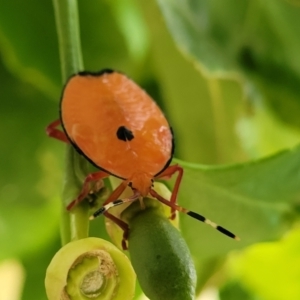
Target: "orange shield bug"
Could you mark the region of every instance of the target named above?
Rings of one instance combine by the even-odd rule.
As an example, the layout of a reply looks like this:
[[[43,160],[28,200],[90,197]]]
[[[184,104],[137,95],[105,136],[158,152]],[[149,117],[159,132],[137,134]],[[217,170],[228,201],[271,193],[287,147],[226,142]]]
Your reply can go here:
[[[60,119],[53,122],[47,128],[47,135],[71,144],[77,151],[99,169],[99,171],[88,175],[84,181],[82,190],[78,197],[67,206],[68,211],[88,195],[91,183],[112,175],[123,180],[120,184],[111,194],[100,209],[93,214],[92,218],[102,214],[116,222],[124,231],[123,248],[126,248],[126,238],[128,234],[128,225],[108,212],[110,208],[128,202],[140,200],[150,194],[150,195],[171,208],[171,218],[175,218],[175,211],[179,211],[208,224],[231,238],[238,239],[233,233],[198,214],[177,205],[176,200],[184,169],[178,165],[170,165],[174,150],[174,142],[172,130],[162,111],[146,92],[124,74],[108,69],[97,72],[80,72],[70,77],[63,90],[60,106]],[[177,175],[171,199],[165,199],[154,190],[153,181],[160,178],[167,179],[176,173]],[[133,193],[131,197],[124,199],[118,199],[127,186],[131,187]],[[63,127],[63,131],[58,129],[59,124]]]

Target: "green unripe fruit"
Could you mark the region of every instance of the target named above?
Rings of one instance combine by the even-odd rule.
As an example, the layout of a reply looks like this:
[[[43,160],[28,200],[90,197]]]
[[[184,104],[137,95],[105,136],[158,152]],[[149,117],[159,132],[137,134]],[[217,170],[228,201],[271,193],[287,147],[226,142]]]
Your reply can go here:
[[[144,199],[147,208],[135,214],[131,214],[130,219],[126,216],[128,220],[130,229],[128,242],[131,261],[136,273],[141,286],[146,296],[152,300],[190,300],[195,299],[196,271],[188,248],[184,240],[177,229],[171,223],[160,208],[156,207],[149,207],[149,203],[157,203],[157,200]]]

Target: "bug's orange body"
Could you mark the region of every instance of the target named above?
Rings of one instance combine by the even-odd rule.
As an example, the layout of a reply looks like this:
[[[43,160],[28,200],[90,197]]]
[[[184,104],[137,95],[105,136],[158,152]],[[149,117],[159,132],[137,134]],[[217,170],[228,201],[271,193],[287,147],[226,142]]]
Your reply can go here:
[[[64,90],[61,102],[61,122],[66,134],[73,145],[88,159],[99,168],[113,175],[123,179],[128,179],[132,187],[140,192],[142,196],[146,196],[152,184],[152,179],[169,165],[173,152],[173,139],[170,127],[162,112],[156,104],[139,86],[122,74],[117,72],[106,71],[97,74],[81,73],[70,78]]]
[[[124,179],[121,183],[111,194],[102,207],[94,213],[93,217],[103,214],[118,224],[124,231],[124,237],[122,243],[123,249],[127,248],[126,241],[129,231],[128,225],[123,221],[108,212],[110,208],[126,202],[132,202],[150,195],[171,208],[171,218],[175,218],[175,211],[181,211],[198,220],[207,223],[229,237],[237,239],[235,235],[224,228],[196,213],[183,208],[176,204],[176,199],[183,173],[183,169],[177,165],[170,166],[174,149],[173,136],[172,131],[164,115],[156,104],[138,85],[121,73],[107,69],[97,73],[87,72],[80,72],[70,77],[63,90],[60,109],[60,120],[56,120],[47,127],[48,135],[73,145],[75,149],[101,170],[88,175],[84,181],[82,190],[78,197],[67,206],[68,211],[85,198],[90,191],[90,182],[98,181],[110,175]],[[160,178],[169,178],[176,172],[178,173],[172,194],[170,199],[165,199],[153,189],[153,180]],[[128,185],[133,189],[133,195],[125,199],[118,199]],[[59,124],[63,126],[63,132],[56,128]]]

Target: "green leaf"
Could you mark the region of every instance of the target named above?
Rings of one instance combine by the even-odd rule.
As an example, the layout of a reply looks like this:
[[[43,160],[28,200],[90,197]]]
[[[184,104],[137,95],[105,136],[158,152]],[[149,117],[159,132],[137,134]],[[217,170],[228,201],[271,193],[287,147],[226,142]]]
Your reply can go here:
[[[241,3],[235,3],[234,7],[232,0],[223,1],[222,4],[216,5],[216,1],[186,1],[175,2],[170,0],[164,1],[157,0],[168,27],[168,28],[178,47],[184,51],[187,55],[192,57],[201,64],[206,73],[212,72],[219,73],[226,71],[231,72],[236,72],[235,67],[232,59],[225,50],[221,48],[226,40],[226,36],[220,34],[226,31],[227,28],[232,28],[233,23],[240,20],[244,16],[239,16],[239,12],[246,4],[245,2]],[[219,22],[225,27],[221,33],[213,29],[215,19],[214,13],[217,14],[222,12]],[[214,39],[213,33],[218,34],[219,39]],[[237,16],[234,19],[228,20],[231,15]]]
[[[222,44],[227,41],[219,41],[219,36],[209,29],[209,25],[216,27],[231,34],[235,34],[241,26],[237,24],[240,20],[244,5],[226,1],[230,9],[219,4],[210,9],[211,2],[204,5],[205,1],[187,2],[158,1],[170,33],[168,33],[160,12],[153,2],[149,1],[142,4],[145,16],[148,22],[152,40],[152,65],[158,78],[164,102],[164,107],[175,134],[175,155],[181,159],[195,162],[211,164],[244,161],[249,157],[256,158],[272,154],[280,150],[294,146],[299,142],[299,130],[286,125],[269,107],[262,96],[263,90],[268,87],[263,82],[259,84],[249,83],[254,80],[253,72],[248,70],[248,81],[242,79],[244,71],[240,67],[235,70],[235,80],[227,78],[229,73],[216,72],[208,73],[203,66],[210,60],[205,56],[216,55],[215,63],[222,57],[221,53],[232,58],[233,64],[235,60],[240,61]],[[277,107],[281,111],[288,110],[290,116],[298,116],[296,107],[290,107],[289,103],[292,93],[296,98],[300,96],[287,87],[284,94],[278,92],[278,84],[270,86],[276,95],[282,95],[282,107]],[[214,48],[219,47],[219,51],[204,52],[195,46],[204,44],[209,42]],[[205,27],[206,33],[201,35],[201,26]],[[191,25],[197,34],[192,34]],[[235,46],[236,42],[232,42],[231,47]],[[265,77],[257,70],[259,76]],[[195,45],[189,48],[190,43]],[[207,23],[207,28],[202,23]]]
[[[300,236],[299,229],[296,229],[279,242],[265,243],[255,245],[246,250],[245,253],[239,256],[235,268],[235,276],[239,276],[243,285],[250,291],[265,300],[297,299],[300,298],[300,288],[298,283],[300,274],[298,266],[300,262],[299,250]]]
[[[170,32],[178,47],[188,56],[197,62],[197,67],[201,68],[205,74],[223,75],[231,77],[244,78],[254,84],[259,92],[284,121],[298,127],[300,123],[298,116],[300,112],[299,92],[300,76],[300,59],[298,54],[300,50],[299,31],[300,22],[299,17],[300,8],[293,6],[282,0],[269,0],[265,1],[253,0],[243,1],[227,0],[220,2],[216,0],[210,1],[205,0],[181,1],[165,1],[157,0],[167,23]]]
[[[290,126],[278,118],[270,108],[261,102],[253,103],[252,109],[256,113],[245,113],[243,117],[238,121],[237,126],[238,133],[244,147],[252,158],[257,158],[270,155],[284,149],[293,147],[299,144],[300,137],[300,133],[299,129]]]
[[[274,156],[244,164],[233,165],[218,167],[209,167],[190,164],[178,161],[184,168],[184,174],[179,194],[179,204],[186,208],[202,214],[208,218],[233,232],[241,238],[240,242],[231,239],[208,226],[206,226],[187,216],[181,216],[180,227],[195,260],[197,273],[201,274],[208,271],[203,269],[203,264],[209,260],[222,256],[234,249],[240,249],[252,244],[268,240],[278,239],[289,229],[299,210],[298,199],[300,180],[300,147],[290,150],[284,151]],[[198,282],[199,286],[204,282]]]

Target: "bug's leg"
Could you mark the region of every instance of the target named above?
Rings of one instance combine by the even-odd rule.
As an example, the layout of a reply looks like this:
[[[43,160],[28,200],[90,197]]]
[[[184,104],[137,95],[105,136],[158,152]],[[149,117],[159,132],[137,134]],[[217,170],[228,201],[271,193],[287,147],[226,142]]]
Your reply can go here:
[[[174,175],[174,173],[178,172],[178,174],[175,183],[174,188],[172,192],[170,201],[172,204],[176,204],[177,196],[180,184],[182,179],[183,173],[183,168],[176,164],[176,165],[169,166],[169,167],[156,177],[157,178],[164,178],[168,179]],[[174,209],[171,205],[171,214],[170,218],[173,220],[176,216],[175,211],[176,213],[176,209]]]
[[[119,197],[123,192],[128,185],[128,180],[123,180],[118,187],[114,190],[103,204],[104,205],[97,210],[96,210],[90,218],[91,219],[93,219],[99,215],[103,214],[107,209],[105,209],[103,210],[104,207],[108,207],[110,208],[117,205],[113,205],[110,203],[114,203]],[[109,174],[106,173],[108,177]],[[105,173],[104,171],[103,173]]]
[[[152,189],[150,189],[150,194],[165,205],[169,206],[175,210],[182,212],[199,221],[206,223],[225,235],[236,240],[240,240],[240,238],[228,230],[221,226],[215,223],[203,216],[195,212],[186,209],[178,205],[177,204],[167,200],[161,196],[155,191]]]
[[[106,211],[106,212],[103,213],[105,216],[106,217],[110,219],[115,223],[123,230],[122,247],[123,250],[127,250],[128,249],[126,240],[127,241],[129,234],[129,228],[128,224]]]
[[[79,204],[82,200],[86,198],[90,191],[90,183],[93,182],[103,179],[111,175],[103,171],[97,171],[99,172],[92,173],[87,176],[84,181],[82,189],[80,193],[77,198],[67,205],[67,210],[71,210],[75,205]]]
[[[123,181],[119,186],[112,194],[110,198],[105,202],[106,204],[95,212],[94,213],[90,218],[90,220],[91,220],[102,214],[113,221],[114,222],[123,230],[123,234],[122,245],[123,250],[127,250],[127,246],[126,241],[128,238],[129,233],[129,229],[128,224],[111,214],[107,211],[111,208],[125,203],[133,202],[140,198],[138,193],[134,193],[134,195],[128,198],[124,199],[117,199],[116,198],[115,196],[119,193],[119,194],[118,198],[120,195],[124,190],[127,184],[127,181]],[[114,192],[119,189],[123,189],[120,194],[120,190],[115,194]],[[110,200],[111,199],[115,199],[117,200]]]
[[[57,127],[61,124],[60,120],[58,119],[48,125],[46,129],[46,132],[48,136],[53,138],[57,139],[66,143],[69,143],[69,141],[67,137],[63,131],[58,129]]]

